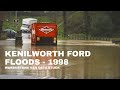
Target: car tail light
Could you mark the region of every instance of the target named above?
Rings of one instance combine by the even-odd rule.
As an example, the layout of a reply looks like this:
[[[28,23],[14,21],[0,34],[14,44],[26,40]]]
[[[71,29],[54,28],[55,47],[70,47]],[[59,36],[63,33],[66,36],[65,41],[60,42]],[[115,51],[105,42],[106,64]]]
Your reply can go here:
[[[57,40],[55,36],[53,42],[54,43],[56,43],[56,39]]]
[[[37,37],[37,41],[40,41],[40,37]]]

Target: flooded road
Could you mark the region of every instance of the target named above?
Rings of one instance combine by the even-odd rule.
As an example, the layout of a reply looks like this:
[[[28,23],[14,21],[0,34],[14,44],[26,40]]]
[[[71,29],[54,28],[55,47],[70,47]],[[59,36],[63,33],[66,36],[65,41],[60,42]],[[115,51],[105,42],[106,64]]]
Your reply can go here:
[[[105,42],[101,43],[97,42],[93,43],[84,41],[65,41],[59,40],[57,46],[31,46],[30,41],[29,35],[25,34],[23,34],[23,46],[21,47],[15,47],[14,44],[14,40],[10,40],[5,42],[4,41],[0,41],[0,76],[1,74],[0,79],[3,78],[28,78],[33,78],[44,79],[48,78],[63,79],[120,79],[120,47],[119,45],[115,45],[110,42]],[[47,56],[43,57],[39,56],[31,57],[21,57],[23,56],[15,57],[5,57],[5,51],[49,51],[65,51],[63,52],[72,51],[90,51],[91,53],[91,55],[89,57],[73,56],[72,55],[68,57],[66,54],[64,57],[60,56],[55,56],[57,57],[51,56],[52,57]],[[27,59],[25,60],[34,59],[32,60],[38,59],[40,60],[40,64],[36,66],[37,65],[18,65],[21,66],[25,66],[24,69],[5,69],[6,66],[18,66],[16,65],[5,65],[5,59],[12,59],[12,60],[14,63],[16,59],[21,59],[19,60]],[[53,65],[49,65],[52,61]],[[46,67],[51,66],[48,68]],[[27,68],[28,66],[29,68],[29,69]],[[15,75],[15,77],[12,76]],[[9,41],[9,45],[8,43]]]

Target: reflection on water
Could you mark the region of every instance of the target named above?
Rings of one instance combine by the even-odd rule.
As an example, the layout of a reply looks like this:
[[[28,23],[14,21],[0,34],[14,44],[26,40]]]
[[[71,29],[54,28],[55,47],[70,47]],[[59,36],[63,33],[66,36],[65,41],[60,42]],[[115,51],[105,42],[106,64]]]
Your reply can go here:
[[[78,46],[80,45],[75,46],[71,45],[63,46],[62,45],[60,46],[54,47],[56,46],[32,46],[28,44],[27,46],[27,44],[20,47],[15,47],[17,48],[10,46],[0,46],[0,74],[18,74],[35,76],[42,77],[54,77],[60,79],[119,79],[120,77],[120,54],[119,56],[120,51],[120,47],[108,46]],[[89,57],[72,57],[74,56],[69,57],[65,56],[66,57],[25,57],[27,59],[31,59],[29,58],[35,59],[37,58],[44,61],[45,59],[46,61],[52,58],[53,60],[54,58],[61,59],[61,58],[63,59],[67,58],[69,60],[69,64],[67,65],[57,65],[61,68],[59,69],[45,69],[37,70],[33,69],[27,70],[8,70],[4,68],[5,66],[5,59],[6,57],[4,56],[5,52],[4,51],[6,50],[19,50],[38,51],[36,50],[45,51],[57,51],[55,50],[62,51],[62,50],[66,51],[70,50],[75,51],[80,51],[84,50],[91,51],[91,56]],[[14,57],[13,59],[15,60],[17,58],[24,59],[24,57]],[[44,66],[47,64],[43,64]]]

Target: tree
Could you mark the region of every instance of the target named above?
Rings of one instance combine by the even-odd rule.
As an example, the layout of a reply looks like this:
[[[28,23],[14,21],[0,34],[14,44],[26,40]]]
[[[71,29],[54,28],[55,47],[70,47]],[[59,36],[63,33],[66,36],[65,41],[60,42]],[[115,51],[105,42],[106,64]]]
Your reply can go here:
[[[111,11],[107,12],[107,13],[111,19],[112,23],[112,33],[111,33],[113,37],[120,37],[120,11]]]
[[[109,15],[105,13],[107,12],[108,13],[108,11],[94,11],[93,12],[92,11],[90,15],[91,17],[91,29],[89,33],[92,37],[111,37],[112,27],[112,25],[110,17],[108,16]]]
[[[4,18],[6,11],[0,11],[0,31],[2,31],[3,21],[5,17]]]
[[[88,11],[84,11],[84,30],[86,35],[86,39],[88,39],[89,31],[91,30],[90,27],[90,12]]]
[[[66,11],[63,11],[63,20],[64,24],[63,22],[64,32],[64,37],[66,37],[67,33],[67,22]]]

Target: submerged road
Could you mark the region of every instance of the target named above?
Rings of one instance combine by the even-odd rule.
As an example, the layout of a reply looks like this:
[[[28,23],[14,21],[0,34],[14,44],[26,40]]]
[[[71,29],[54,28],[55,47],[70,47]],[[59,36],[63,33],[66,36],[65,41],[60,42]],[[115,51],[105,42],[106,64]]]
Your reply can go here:
[[[92,40],[58,40],[57,43],[57,45],[91,45],[102,46],[100,45],[105,46],[118,46],[119,44],[112,43],[112,41],[106,41]],[[28,33],[24,33],[22,34],[23,44],[31,44],[31,39],[30,41],[31,35]],[[8,39],[6,40],[0,40],[0,45],[15,45],[15,39]]]
[[[100,41],[86,40],[88,41],[84,40],[58,40],[57,42],[59,43],[56,45],[89,45],[102,46],[118,46],[119,44],[112,43],[111,41]],[[0,45],[6,45],[4,46],[8,45],[13,46],[15,45],[15,39],[8,39],[6,40],[0,40]],[[23,42],[23,44],[31,44],[31,43],[30,39],[24,39]]]
[[[46,77],[48,76],[44,77],[38,77],[26,75],[0,75],[0,79],[57,79],[53,77]]]
[[[95,46],[93,45],[98,46],[118,46],[118,44],[115,44],[110,41],[102,41],[88,40],[58,40],[58,45],[90,45]],[[1,74],[0,77],[0,79],[55,79],[57,78],[47,76],[41,77],[34,76],[30,75],[26,75],[22,74],[23,75],[19,74]],[[30,34],[24,33],[22,35],[23,39],[22,37],[23,41],[23,47],[24,45],[23,49],[24,49],[28,48],[28,44],[30,47],[31,43],[30,36],[31,38]],[[15,47],[15,39],[8,39],[6,40],[0,40],[0,45],[3,49],[4,47],[2,46],[8,46]]]

